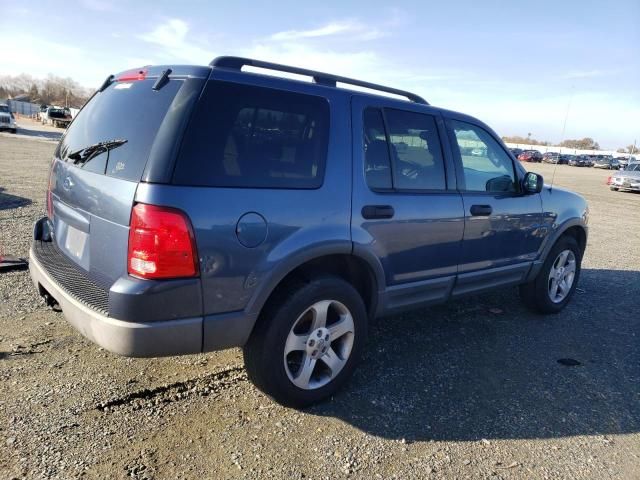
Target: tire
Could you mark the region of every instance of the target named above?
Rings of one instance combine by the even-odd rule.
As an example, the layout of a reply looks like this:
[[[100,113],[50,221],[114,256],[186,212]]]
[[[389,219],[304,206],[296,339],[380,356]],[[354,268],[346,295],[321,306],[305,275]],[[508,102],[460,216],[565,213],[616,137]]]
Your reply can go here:
[[[13,134],[17,134],[17,129],[12,129],[11,132]]]
[[[610,187],[610,190],[613,191],[618,191],[618,188],[614,187]]]
[[[307,283],[289,284],[278,290],[263,310],[249,340],[242,351],[248,376],[255,386],[282,405],[301,408],[314,404],[332,395],[346,383],[352,374],[362,353],[366,340],[368,318],[362,298],[352,285],[337,277],[322,277]],[[322,311],[327,312],[324,331],[322,327]],[[348,331],[348,313],[353,322]],[[329,366],[329,362],[335,366],[335,373]],[[303,374],[310,371],[309,377]],[[316,318],[321,320],[315,325]],[[326,341],[325,333],[330,337]]]
[[[545,314],[555,314],[564,309],[571,299],[573,295],[580,276],[583,252],[574,238],[565,234],[558,240],[549,253],[541,269],[534,280],[520,286],[520,296],[526,306],[534,312]],[[560,254],[567,252],[567,268],[558,273],[559,277],[571,272],[569,265],[572,257],[574,262],[573,269],[573,275],[567,289],[563,291],[559,285],[556,289],[556,295],[552,300],[553,282],[550,277],[551,271],[560,259]],[[567,286],[569,277],[563,277]],[[556,280],[556,284],[561,283]]]

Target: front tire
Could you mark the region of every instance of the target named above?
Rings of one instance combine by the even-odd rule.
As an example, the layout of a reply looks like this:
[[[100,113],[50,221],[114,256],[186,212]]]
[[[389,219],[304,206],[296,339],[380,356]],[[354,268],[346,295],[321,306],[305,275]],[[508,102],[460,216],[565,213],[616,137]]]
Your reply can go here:
[[[610,190],[613,191],[618,191],[618,188],[614,187],[610,187]]]
[[[556,314],[566,307],[574,293],[579,279],[583,252],[574,238],[566,235],[558,240],[549,253],[541,269],[534,280],[526,284],[520,286],[520,295],[526,306],[537,313],[548,314]]]
[[[352,285],[337,277],[322,277],[309,283],[288,285],[276,292],[263,311],[253,332],[243,351],[246,370],[250,379],[258,388],[282,405],[302,408],[318,402],[332,395],[346,383],[352,374],[360,357],[366,341],[368,318],[362,298]]]

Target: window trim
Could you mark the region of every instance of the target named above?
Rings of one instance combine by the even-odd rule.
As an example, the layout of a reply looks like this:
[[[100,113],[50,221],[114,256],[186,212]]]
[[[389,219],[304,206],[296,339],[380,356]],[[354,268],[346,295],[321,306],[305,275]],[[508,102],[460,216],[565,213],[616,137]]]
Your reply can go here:
[[[457,190],[461,193],[466,193],[491,196],[516,197],[523,195],[520,172],[515,163],[512,157],[492,133],[484,127],[467,119],[462,120],[448,116],[445,120],[445,125],[451,146],[452,153],[454,162],[458,168],[457,183]],[[467,124],[484,131],[488,136],[494,140],[497,145],[511,162],[516,190],[512,192],[497,192],[474,190],[470,190],[466,188],[466,180],[464,176],[464,166],[460,149],[452,122],[457,122]]]
[[[446,193],[457,193],[449,188],[447,165],[447,161],[445,157],[445,150],[441,130],[438,125],[438,114],[405,109],[394,107],[390,107],[370,104],[365,106],[361,109],[362,127],[362,132],[364,132],[364,113],[369,108],[377,110],[381,113],[387,147],[391,176],[391,188],[372,188],[367,181],[365,167],[366,169],[366,162],[363,143],[361,151],[363,156],[362,167],[362,174],[365,184],[370,191],[380,194],[395,194],[400,193],[418,195],[423,194]],[[392,110],[428,116],[432,118],[436,127],[435,132],[438,138],[438,142],[440,147],[441,160],[444,176],[444,188],[440,189],[413,189],[396,187],[396,166],[393,157],[391,148],[392,144],[390,139],[387,115],[387,110]],[[365,136],[361,134],[361,139]]]

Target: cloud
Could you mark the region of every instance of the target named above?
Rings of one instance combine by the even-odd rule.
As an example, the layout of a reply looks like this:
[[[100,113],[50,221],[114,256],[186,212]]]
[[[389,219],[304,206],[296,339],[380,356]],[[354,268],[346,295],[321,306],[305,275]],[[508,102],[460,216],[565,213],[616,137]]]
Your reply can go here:
[[[137,37],[144,41],[155,45],[161,48],[165,58],[168,56],[173,60],[185,61],[190,63],[201,64],[208,64],[213,57],[211,49],[204,46],[199,46],[192,40],[187,39],[190,30],[188,23],[181,19],[175,18],[168,20],[151,31]]]
[[[349,20],[337,21],[328,23],[318,28],[306,30],[290,30],[278,32],[270,36],[270,40],[277,41],[289,41],[303,39],[309,39],[334,36],[347,36],[353,39],[366,40],[372,40],[384,36],[384,33],[375,27],[367,26],[357,21]]]

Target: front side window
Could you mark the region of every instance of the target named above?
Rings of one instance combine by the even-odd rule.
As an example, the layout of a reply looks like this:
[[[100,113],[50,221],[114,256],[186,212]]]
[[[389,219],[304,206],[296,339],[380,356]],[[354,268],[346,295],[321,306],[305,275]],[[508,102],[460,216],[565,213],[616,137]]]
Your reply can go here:
[[[319,188],[322,184],[328,145],[329,109],[327,101],[320,97],[253,86],[214,81],[210,81],[188,128],[173,178],[174,183],[186,185],[269,188]]]
[[[465,190],[469,191],[502,193],[517,192],[514,166],[512,160],[491,135],[480,127],[465,122],[455,121],[450,121],[460,154],[464,174]]]
[[[394,109],[384,109],[374,108],[367,108],[364,113],[364,125],[365,175],[368,186],[372,189],[421,190],[446,190],[444,162],[435,120],[433,116],[424,114]]]

